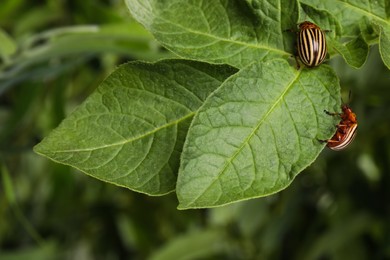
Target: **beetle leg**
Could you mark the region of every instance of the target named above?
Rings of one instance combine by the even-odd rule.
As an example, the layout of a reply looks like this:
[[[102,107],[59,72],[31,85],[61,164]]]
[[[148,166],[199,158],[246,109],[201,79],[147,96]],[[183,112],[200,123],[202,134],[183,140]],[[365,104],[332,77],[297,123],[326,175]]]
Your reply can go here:
[[[338,132],[342,134],[345,134],[346,133],[345,128],[346,127],[341,127],[338,125],[336,125],[337,129]]]
[[[328,115],[335,116],[341,116],[341,113],[334,112],[330,112],[326,110],[323,111]]]
[[[295,30],[290,28],[291,29],[286,29],[282,31],[284,32],[296,33],[296,31]]]
[[[339,142],[339,140],[335,140],[329,139],[331,140],[327,140],[327,143],[335,143]]]
[[[301,69],[300,68],[300,65],[298,60],[297,55],[294,55],[294,56],[296,62],[297,70]]]
[[[326,143],[330,140],[324,140],[318,139],[317,138],[318,142],[322,143]]]

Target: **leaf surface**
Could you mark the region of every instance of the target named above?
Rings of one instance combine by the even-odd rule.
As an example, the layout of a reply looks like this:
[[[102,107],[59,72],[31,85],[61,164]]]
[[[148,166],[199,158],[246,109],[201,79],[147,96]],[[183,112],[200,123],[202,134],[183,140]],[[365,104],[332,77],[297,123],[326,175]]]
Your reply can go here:
[[[330,39],[330,43],[333,48],[342,56],[349,65],[355,68],[359,68],[364,64],[367,59],[369,48],[368,44],[367,44],[363,38],[363,37],[360,36],[348,42],[343,44],[336,40]]]
[[[216,91],[209,97],[194,118],[183,149],[176,191],[179,197],[179,209],[212,207],[247,199],[269,195],[285,188],[291,183],[295,176],[314,161],[324,146],[319,140],[329,139],[335,131],[335,119],[325,114],[323,110],[340,111],[339,82],[332,69],[325,65],[312,69],[296,70],[283,59],[252,64],[230,78]]]
[[[141,23],[166,47],[177,54],[185,58],[194,59],[215,63],[225,63],[240,68],[256,60],[262,60],[274,57],[288,57],[292,49],[291,40],[287,41],[284,37],[292,37],[282,31],[296,24],[298,12],[297,2],[288,0],[270,1],[260,1],[256,0],[238,1],[227,0],[215,1],[205,1],[191,0],[187,1],[175,0],[166,1],[156,0],[125,0],[132,15]]]
[[[188,126],[194,114],[209,94],[217,88],[225,79],[236,71],[229,66],[218,66],[195,62],[175,60],[168,60],[152,64],[137,62],[131,63],[121,66],[107,78],[87,100],[69,116],[47,137],[35,147],[35,151],[57,162],[70,165],[98,179],[150,195],[160,195],[172,191],[175,186],[180,154],[187,131]]]

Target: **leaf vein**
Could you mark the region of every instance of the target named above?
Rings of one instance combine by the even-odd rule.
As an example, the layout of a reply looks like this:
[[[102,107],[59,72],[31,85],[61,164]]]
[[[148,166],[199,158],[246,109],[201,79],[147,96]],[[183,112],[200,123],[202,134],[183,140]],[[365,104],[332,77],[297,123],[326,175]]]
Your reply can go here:
[[[169,123],[163,125],[154,129],[151,131],[145,132],[144,134],[125,140],[118,142],[100,146],[88,148],[80,149],[73,149],[60,151],[56,151],[53,153],[64,153],[81,152],[92,151],[111,147],[123,145],[127,144],[146,137],[155,133],[163,129],[168,127],[173,126],[191,117],[196,113],[192,112],[187,115],[180,118]]]
[[[253,130],[243,142],[237,150],[230,159],[227,160],[224,166],[218,174],[217,174],[206,188],[206,189],[199,193],[199,195],[195,196],[190,204],[195,203],[196,199],[197,200],[209,190],[214,184],[214,183],[220,179],[219,177],[225,173],[228,167],[232,162],[238,155],[242,150],[246,143],[248,143],[250,139],[254,136],[256,132],[264,122],[267,117],[272,113],[276,106],[281,101],[283,97],[294,83],[297,81],[301,73],[301,69],[289,84],[288,83],[285,89],[279,96],[274,103],[265,114],[257,124],[255,128]]]
[[[263,45],[257,44],[252,44],[245,42],[232,39],[223,38],[219,36],[208,33],[203,32],[190,29],[181,25],[174,23],[173,22],[163,18],[159,17],[158,18],[167,23],[182,29],[183,30],[188,32],[189,33],[196,34],[207,37],[212,39],[221,41],[222,42],[227,42],[232,43],[236,45],[242,45],[247,47],[248,48],[259,49],[266,50],[284,55],[290,55],[290,53],[288,53],[282,50]]]
[[[362,8],[340,0],[335,0],[337,1],[343,5],[348,6],[352,9],[355,9],[359,12],[364,14],[369,17],[372,17],[383,22],[387,24],[390,22],[377,15],[369,12],[367,10],[363,9]]]

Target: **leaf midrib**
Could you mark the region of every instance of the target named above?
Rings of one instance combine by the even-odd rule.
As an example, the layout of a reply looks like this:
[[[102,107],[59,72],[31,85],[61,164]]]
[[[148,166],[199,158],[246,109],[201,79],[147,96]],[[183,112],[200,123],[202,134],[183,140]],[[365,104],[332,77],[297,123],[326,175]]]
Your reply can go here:
[[[289,53],[279,49],[272,48],[268,47],[270,46],[251,44],[245,42],[232,40],[233,39],[224,38],[211,34],[190,29],[186,27],[184,27],[179,24],[173,23],[173,22],[166,19],[160,17],[156,17],[156,18],[161,20],[174,26],[176,26],[190,33],[196,34],[208,37],[215,40],[232,43],[243,46],[256,49],[260,49],[265,50],[276,53],[280,53],[282,55],[292,55]]]
[[[273,111],[277,105],[281,101],[285,94],[291,87],[296,81],[299,77],[302,71],[303,70],[299,70],[294,79],[288,84],[286,88],[280,95],[277,99],[276,101],[270,108],[260,121],[259,121],[254,129],[243,142],[237,150],[229,160],[227,160],[223,168],[210,183],[203,192],[202,192],[191,201],[188,205],[192,205],[211,188],[214,184],[220,177],[220,176],[224,174],[228,167],[232,162],[239,154],[243,148],[249,141],[267,118]]]
[[[184,121],[189,118],[193,116],[194,116],[195,112],[192,112],[182,117],[167,124],[161,125],[162,126],[156,128],[151,131],[148,131],[141,135],[139,135],[133,138],[128,139],[118,142],[100,146],[99,147],[95,147],[80,149],[76,149],[57,151],[53,151],[50,153],[65,153],[84,152],[88,152],[106,148],[110,148],[112,147],[124,145],[144,138],[157,132],[165,128],[178,124],[182,121]]]

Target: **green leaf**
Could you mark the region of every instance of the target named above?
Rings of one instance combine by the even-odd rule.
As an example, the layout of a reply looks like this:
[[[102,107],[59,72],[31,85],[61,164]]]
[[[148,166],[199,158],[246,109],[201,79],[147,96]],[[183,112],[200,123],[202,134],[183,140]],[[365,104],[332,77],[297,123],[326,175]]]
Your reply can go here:
[[[153,255],[149,258],[152,260],[161,260],[184,259],[209,259],[209,257],[215,256],[224,253],[228,253],[230,246],[228,242],[228,237],[223,231],[219,230],[213,230],[211,229],[209,230],[193,232],[177,237],[160,249],[153,253]]]
[[[296,16],[297,5],[296,1],[281,0],[276,3],[261,1],[233,1],[229,0],[215,1],[201,1],[193,0],[189,1],[173,0],[168,1],[154,0],[125,0],[132,15],[150,31],[164,46],[182,57],[216,63],[224,63],[238,67],[242,67],[256,60],[264,60],[273,57],[290,57],[291,44],[286,45],[283,30],[288,29],[292,24],[285,28]]]
[[[308,249],[305,253],[305,259],[318,259],[325,255],[330,255],[330,253],[338,256],[332,258],[338,258],[343,249],[349,248],[350,242],[354,240],[358,237],[361,237],[372,231],[373,224],[375,221],[371,215],[357,211],[344,217],[349,221],[337,221],[327,230],[320,235],[315,237],[308,246]],[[363,259],[360,251],[354,253],[347,250],[349,252],[347,258],[351,257],[351,259]],[[343,259],[342,255],[340,259]]]
[[[9,56],[15,53],[16,51],[16,45],[12,38],[4,31],[1,28],[0,31],[0,58],[7,58],[7,56]]]
[[[228,66],[217,66],[194,62],[174,60],[151,64],[136,62],[123,65],[110,75],[84,103],[62,122],[60,126],[34,148],[36,152],[45,156],[57,162],[69,165],[79,169],[92,177],[150,195],[160,195],[171,191],[175,188],[177,170],[179,165],[179,157],[189,124],[194,114],[209,94],[213,91],[229,76],[236,71]]]
[[[0,165],[0,171],[2,176],[2,180],[4,192],[5,197],[10,205],[15,206],[16,204],[16,198],[13,185],[12,182],[12,180],[9,172],[5,165]]]
[[[297,1],[293,0],[282,0],[276,3],[276,7],[272,7],[272,4],[266,1],[260,0],[246,0],[249,6],[253,11],[252,11],[256,16],[261,24],[257,26],[261,28],[260,35],[267,35],[268,32],[273,32],[279,34],[282,32],[283,42],[283,49],[291,53],[295,53],[295,47],[292,38],[293,34],[283,33],[286,29],[292,29],[296,24],[298,20],[299,12],[299,8]],[[266,15],[265,14],[264,10],[269,10],[278,7],[279,11],[274,10]],[[279,27],[283,30],[280,33],[279,29],[274,30]]]
[[[0,95],[8,88],[21,82],[21,81],[33,78],[51,77],[70,67],[74,67],[83,62],[93,54],[106,53],[112,53],[128,55],[134,58],[150,61],[155,61],[164,58],[171,58],[175,57],[171,53],[159,51],[159,46],[153,39],[152,35],[145,30],[142,26],[135,22],[129,23],[122,23],[99,26],[80,26],[64,27],[46,31],[33,35],[25,40],[19,47],[21,51],[11,58],[7,64],[0,64]],[[44,66],[41,64],[54,59],[59,59],[61,62]]]
[[[385,27],[387,28],[381,27],[380,38],[379,46],[380,54],[384,63],[387,67],[389,70],[390,68],[390,27]]]
[[[183,149],[176,191],[179,197],[179,209],[212,207],[247,199],[269,195],[285,188],[291,183],[295,176],[313,162],[325,145],[318,141],[330,138],[335,131],[335,119],[325,114],[324,109],[331,111],[339,111],[340,103],[339,82],[333,70],[325,65],[312,69],[296,70],[283,59],[252,64],[230,78],[207,99],[194,118]]]
[[[348,42],[343,44],[334,39],[330,39],[329,43],[344,59],[349,65],[355,68],[359,68],[364,64],[367,59],[368,55],[369,47],[365,40],[364,40],[362,36],[360,36]]]
[[[337,18],[337,19],[341,24],[343,31],[343,37],[355,37],[360,32],[359,23],[362,19],[367,18],[370,20],[376,21],[382,24],[390,25],[389,14],[390,16],[388,0],[365,0],[367,1],[355,0],[342,1],[340,0],[329,0],[325,1],[321,0],[300,0],[301,3],[304,3],[312,6],[316,6],[316,8],[325,10],[327,11]]]
[[[65,56],[80,53],[96,53],[107,52],[131,55],[136,58],[147,58],[146,54],[151,52],[151,43],[153,39],[149,33],[137,23],[122,23],[99,26],[76,26],[60,28],[53,30],[47,31],[30,38],[28,43],[33,45],[40,41],[44,41],[46,43],[34,49],[31,49],[28,56],[40,59],[47,59],[47,57]],[[162,55],[156,58],[167,57]]]
[[[34,246],[26,246],[25,248],[17,250],[7,249],[2,249],[1,256],[1,260],[17,260],[21,259],[30,260],[38,259],[43,260],[50,260],[58,258],[63,255],[62,250],[59,245],[58,245],[53,241],[49,241],[41,245],[33,247]]]

